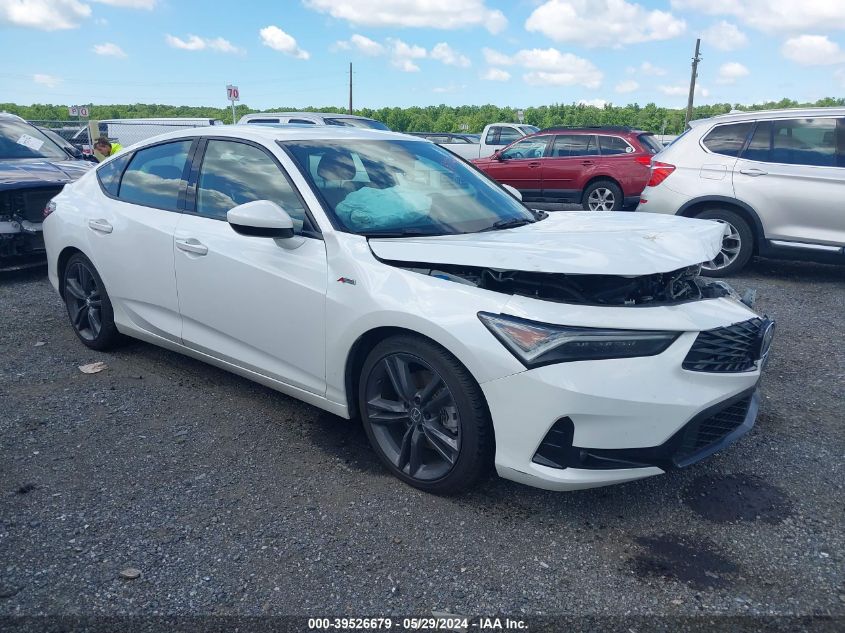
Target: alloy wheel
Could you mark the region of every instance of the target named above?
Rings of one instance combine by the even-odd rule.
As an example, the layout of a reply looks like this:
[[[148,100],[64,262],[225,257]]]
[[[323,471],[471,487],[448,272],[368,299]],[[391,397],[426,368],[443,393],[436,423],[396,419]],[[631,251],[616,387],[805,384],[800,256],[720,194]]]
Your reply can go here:
[[[594,211],[612,211],[615,203],[615,195],[609,188],[600,187],[593,190],[588,196],[587,203],[589,210]]]
[[[366,388],[366,416],[374,437],[384,455],[398,470],[415,479],[422,481],[435,481],[447,475],[457,461],[461,446],[461,424],[457,405],[449,388],[439,373],[420,357],[404,353],[391,353],[374,366],[367,379]]]
[[[725,227],[725,235],[723,236],[721,250],[712,260],[702,265],[702,268],[711,271],[718,271],[726,268],[738,258],[742,247],[742,240],[738,229],[732,224],[722,219],[714,218],[712,219]]]
[[[101,312],[102,308],[102,299],[99,287],[93,273],[84,263],[74,261],[68,269],[65,279],[65,297],[71,322],[75,329],[84,340],[93,341],[99,336],[102,328]]]

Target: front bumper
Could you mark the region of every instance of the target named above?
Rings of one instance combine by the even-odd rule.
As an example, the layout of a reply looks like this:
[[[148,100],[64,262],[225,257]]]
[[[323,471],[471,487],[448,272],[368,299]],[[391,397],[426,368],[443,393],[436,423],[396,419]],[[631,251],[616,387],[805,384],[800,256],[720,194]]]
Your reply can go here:
[[[697,461],[735,440],[750,429],[756,415],[756,400],[752,395],[760,376],[759,362],[751,371],[735,373],[708,373],[683,369],[682,364],[698,333],[683,333],[671,347],[658,356],[555,364],[523,372],[482,384],[494,425],[497,446],[495,464],[500,476],[541,488],[563,490],[593,487],[643,478]],[[689,459],[673,462],[682,429],[723,406],[741,398],[749,398],[749,404],[740,425],[721,442],[705,446],[707,450],[688,452]],[[571,455],[580,456],[557,468],[534,458],[549,432],[562,417],[571,420]]]

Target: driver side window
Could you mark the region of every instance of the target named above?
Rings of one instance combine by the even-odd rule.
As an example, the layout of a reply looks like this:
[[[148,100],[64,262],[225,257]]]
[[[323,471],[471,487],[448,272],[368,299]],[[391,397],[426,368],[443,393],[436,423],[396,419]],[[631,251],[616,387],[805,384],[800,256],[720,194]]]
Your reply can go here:
[[[212,139],[208,141],[197,184],[196,213],[201,216],[225,221],[227,212],[235,206],[257,200],[269,200],[275,202],[287,212],[293,220],[295,231],[300,234],[304,224],[308,227],[303,203],[283,172],[266,152],[254,146],[239,142]]]
[[[537,159],[543,157],[550,137],[545,136],[527,138],[514,144],[502,151],[500,156],[503,160],[518,159]]]

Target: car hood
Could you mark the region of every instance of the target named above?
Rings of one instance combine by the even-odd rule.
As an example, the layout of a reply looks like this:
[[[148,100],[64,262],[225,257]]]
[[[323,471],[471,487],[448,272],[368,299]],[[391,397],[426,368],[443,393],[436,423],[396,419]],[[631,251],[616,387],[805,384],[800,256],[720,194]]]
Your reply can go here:
[[[53,161],[42,159],[14,159],[10,160],[0,160],[0,189],[12,189],[42,185],[59,185],[74,181],[88,171],[93,164],[80,160]]]
[[[649,213],[599,212],[554,212],[545,220],[513,229],[456,235],[406,238],[370,238],[370,249],[380,259],[392,261],[486,267],[501,270],[574,274],[598,274],[634,276],[668,272],[712,260],[720,250],[724,229],[722,225],[712,221]]]

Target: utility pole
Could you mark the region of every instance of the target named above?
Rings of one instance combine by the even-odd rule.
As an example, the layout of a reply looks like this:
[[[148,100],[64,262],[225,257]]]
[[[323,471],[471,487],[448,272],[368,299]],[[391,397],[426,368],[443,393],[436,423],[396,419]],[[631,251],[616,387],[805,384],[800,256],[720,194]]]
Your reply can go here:
[[[350,116],[353,113],[353,98],[352,75],[352,61],[349,64],[349,105],[348,107]]]
[[[692,117],[694,96],[697,73],[697,69],[698,65],[701,60],[700,53],[700,38],[696,39],[695,54],[692,60],[692,67],[690,85],[687,107],[686,111],[684,128],[685,130]]]

